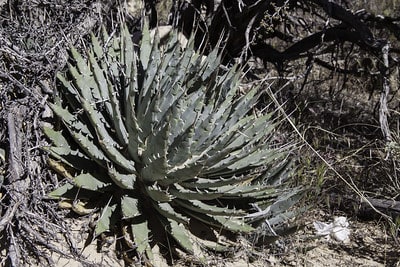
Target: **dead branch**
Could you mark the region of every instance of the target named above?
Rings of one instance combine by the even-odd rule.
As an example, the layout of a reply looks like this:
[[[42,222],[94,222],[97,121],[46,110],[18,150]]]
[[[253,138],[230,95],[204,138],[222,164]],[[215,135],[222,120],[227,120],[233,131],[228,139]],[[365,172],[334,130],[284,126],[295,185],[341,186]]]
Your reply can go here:
[[[400,216],[400,202],[392,199],[383,199],[368,197],[365,198],[369,203],[362,199],[356,196],[346,195],[331,194],[329,198],[330,200],[330,205],[336,206],[347,211],[356,212],[357,216],[367,219],[374,219],[381,216],[371,207],[371,205],[378,210],[383,213],[395,219]]]
[[[383,66],[382,75],[383,79],[382,84],[382,90],[380,100],[379,119],[381,127],[382,132],[386,142],[390,142],[392,139],[388,123],[388,118],[387,118],[389,114],[388,110],[387,101],[389,94],[390,90],[389,73],[389,55],[388,57],[390,46],[388,42],[382,49],[382,54]]]

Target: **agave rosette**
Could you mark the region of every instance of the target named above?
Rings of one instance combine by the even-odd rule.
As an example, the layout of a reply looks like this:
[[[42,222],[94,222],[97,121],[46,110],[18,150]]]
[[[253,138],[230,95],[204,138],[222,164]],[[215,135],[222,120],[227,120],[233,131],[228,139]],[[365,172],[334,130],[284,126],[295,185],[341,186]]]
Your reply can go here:
[[[297,200],[301,190],[283,188],[283,182],[289,177],[291,166],[287,156],[289,149],[273,147],[272,140],[276,124],[271,113],[263,114],[251,111],[256,103],[261,86],[257,86],[244,93],[239,91],[241,75],[240,69],[234,65],[230,70],[221,70],[220,65],[221,56],[216,48],[205,57],[195,51],[192,39],[184,50],[178,42],[178,35],[175,31],[162,49],[156,36],[153,40],[145,26],[140,45],[135,45],[127,28],[122,26],[121,35],[109,37],[105,32],[101,41],[92,35],[92,44],[85,58],[72,47],[71,52],[74,63],[70,64],[68,74],[59,74],[61,101],[50,105],[55,114],[62,122],[62,131],[44,128],[45,133],[52,142],[52,146],[46,148],[57,165],[72,171],[68,182],[50,194],[55,197],[88,199],[95,194],[105,196],[95,230],[97,235],[115,228],[121,220],[137,252],[151,257],[154,229],[150,220],[154,220],[175,240],[173,244],[188,253],[195,253],[197,247],[223,249],[230,245],[218,237],[224,232],[249,233],[269,219],[271,226],[282,224],[286,217],[282,216]],[[217,232],[216,238],[211,240],[193,233],[190,225],[193,220]]]

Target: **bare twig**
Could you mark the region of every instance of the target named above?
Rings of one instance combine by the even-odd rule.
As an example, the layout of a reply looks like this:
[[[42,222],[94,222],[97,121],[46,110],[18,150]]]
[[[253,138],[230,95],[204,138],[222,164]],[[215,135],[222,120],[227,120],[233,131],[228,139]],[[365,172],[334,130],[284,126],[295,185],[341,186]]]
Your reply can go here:
[[[390,46],[389,41],[387,44],[383,46],[382,51],[382,56],[384,67],[382,71],[383,82],[382,85],[382,90],[380,100],[379,119],[381,127],[381,130],[385,139],[385,141],[390,142],[392,139],[388,123],[388,119],[387,118],[389,114],[388,110],[387,101],[388,96],[390,91],[389,72],[389,55],[388,57]]]
[[[14,235],[14,233],[11,227],[8,228],[9,242],[10,242],[8,252],[8,256],[10,260],[10,263],[12,267],[16,267],[21,266],[21,255],[18,243]]]
[[[9,171],[10,175],[8,179],[11,184],[21,178],[23,173],[22,159],[21,140],[20,125],[22,121],[21,115],[21,111],[18,106],[14,106],[9,110],[7,120],[8,131],[9,141]]]
[[[7,225],[10,224],[10,223],[14,217],[15,214],[18,208],[21,203],[22,202],[18,202],[12,206],[12,208],[9,207],[6,212],[3,216],[0,221],[0,233],[4,230]]]

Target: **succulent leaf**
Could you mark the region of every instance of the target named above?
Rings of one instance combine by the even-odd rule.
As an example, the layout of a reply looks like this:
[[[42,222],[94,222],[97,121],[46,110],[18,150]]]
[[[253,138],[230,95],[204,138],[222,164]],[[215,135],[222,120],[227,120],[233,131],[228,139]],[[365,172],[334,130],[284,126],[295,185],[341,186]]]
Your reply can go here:
[[[124,195],[121,199],[121,206],[122,214],[124,219],[137,217],[138,216],[141,214],[139,210],[139,201],[137,198],[131,197],[128,195]]]
[[[71,150],[70,148],[62,147],[57,147],[54,146],[50,147],[43,147],[44,150],[48,152],[52,157],[66,165],[79,171],[83,169],[94,170],[98,168],[96,163],[94,162],[84,154],[78,150]]]
[[[189,222],[189,218],[184,216],[181,214],[175,211],[173,207],[167,202],[160,203],[152,202],[154,208],[162,215],[166,218],[167,218],[173,221],[187,225]]]
[[[104,177],[96,177],[89,173],[84,173],[75,177],[73,181],[75,185],[81,188],[82,188],[94,191],[102,191],[107,187],[112,185],[111,181],[107,181]]]
[[[145,20],[144,25],[144,29],[142,33],[142,36],[140,50],[140,59],[144,70],[147,70],[148,65],[150,60],[150,56],[152,51],[152,46],[150,37],[150,33],[149,28],[148,21]]]
[[[243,218],[232,217],[224,216],[220,216],[216,215],[210,216],[206,214],[187,211],[188,214],[207,225],[211,225],[217,229],[224,229],[228,230],[232,232],[240,232],[245,233],[253,231],[254,229],[253,227],[246,223],[245,223]]]
[[[189,239],[190,234],[186,228],[181,224],[177,223],[179,222],[175,220],[167,219],[170,224],[170,231],[171,235],[180,245],[183,248],[190,254],[194,254],[194,251],[192,242],[190,238]]]
[[[137,252],[141,254],[144,253],[151,259],[153,258],[152,250],[150,244],[150,230],[149,228],[147,219],[142,215],[135,217],[131,226],[132,236],[133,234],[134,241],[137,247]]]
[[[168,191],[162,189],[161,187],[157,185],[152,185],[154,186],[146,186],[145,188],[146,192],[151,199],[158,202],[168,202],[172,200],[173,198],[173,196],[167,192]]]
[[[211,190],[203,190],[196,188],[192,190],[186,187],[182,186],[178,184],[174,184],[173,186],[169,187],[169,192],[174,196],[180,199],[189,200],[211,200],[216,199],[223,196],[223,193],[215,192]]]
[[[63,147],[67,149],[70,149],[70,146],[68,142],[65,137],[64,137],[60,131],[56,131],[53,129],[49,127],[43,127],[43,131],[44,133],[56,147]]]
[[[109,176],[114,183],[118,186],[123,189],[130,189],[130,190],[134,189],[136,179],[136,175],[134,172],[127,174],[120,173],[114,166],[110,165],[108,167],[108,172]]]
[[[95,234],[98,235],[107,231],[110,231],[116,222],[115,219],[115,215],[114,211],[116,210],[117,206],[117,204],[111,204],[109,203],[103,208],[101,212],[95,228]]]
[[[68,191],[74,188],[74,186],[72,184],[68,183],[61,186],[55,190],[50,193],[49,194],[50,197],[59,198],[63,197]]]
[[[177,199],[173,201],[182,207],[196,212],[213,215],[237,216],[239,217],[248,214],[242,210],[239,210],[231,209],[227,207],[220,207],[213,205],[209,205],[201,201],[197,200],[179,200]]]

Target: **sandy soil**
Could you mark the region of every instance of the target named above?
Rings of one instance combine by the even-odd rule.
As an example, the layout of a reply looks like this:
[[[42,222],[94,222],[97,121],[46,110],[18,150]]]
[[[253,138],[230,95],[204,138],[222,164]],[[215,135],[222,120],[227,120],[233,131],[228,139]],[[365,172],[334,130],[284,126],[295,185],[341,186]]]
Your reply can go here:
[[[385,223],[374,221],[367,222],[349,218],[349,227],[351,232],[349,241],[345,243],[332,240],[327,241],[325,237],[317,236],[312,221],[319,220],[329,223],[334,217],[320,210],[318,211],[311,211],[303,217],[305,227],[289,237],[285,237],[263,250],[250,252],[251,246],[241,249],[234,256],[224,258],[216,255],[209,258],[204,266],[239,267],[284,266],[381,266],[400,266],[400,251],[396,245],[389,230],[385,230]],[[86,264],[79,263],[77,260],[54,254],[52,258],[57,266],[69,266],[73,267],[86,266],[124,266],[123,260],[117,258],[115,251],[115,240],[111,238],[99,251],[95,242],[83,249],[85,241],[88,235],[86,230],[89,220],[84,218],[69,219],[73,229],[71,235],[76,241],[76,248],[81,251],[86,260]],[[168,266],[164,258],[156,252],[155,267],[161,267]],[[185,263],[175,261],[174,266],[189,266],[190,260]],[[64,246],[61,241],[58,248],[65,250]],[[248,259],[249,254],[253,254],[253,260]]]

